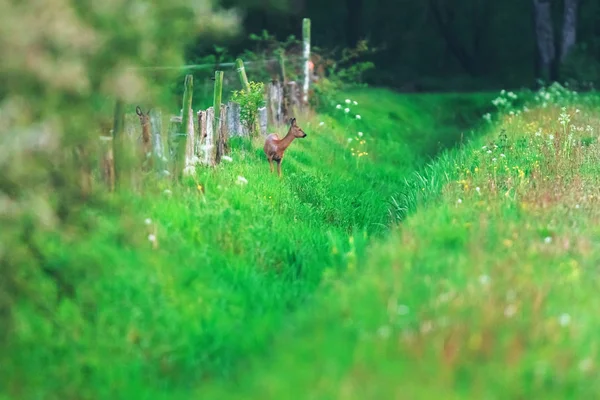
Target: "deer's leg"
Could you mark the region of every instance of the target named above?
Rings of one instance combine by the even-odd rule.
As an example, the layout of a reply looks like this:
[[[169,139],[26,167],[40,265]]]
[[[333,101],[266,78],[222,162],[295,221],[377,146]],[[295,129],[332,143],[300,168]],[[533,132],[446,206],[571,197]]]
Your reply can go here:
[[[278,176],[281,177],[281,167],[282,159],[281,159],[277,161],[277,168]]]
[[[274,172],[273,161],[272,157],[269,157],[268,159],[270,166],[270,172],[272,173]]]

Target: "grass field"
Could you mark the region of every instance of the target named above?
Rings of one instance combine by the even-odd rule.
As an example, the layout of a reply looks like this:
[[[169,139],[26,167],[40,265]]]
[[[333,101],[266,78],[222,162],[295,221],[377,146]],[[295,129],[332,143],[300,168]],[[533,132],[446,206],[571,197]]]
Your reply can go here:
[[[296,311],[311,302],[323,276],[350,271],[365,262],[367,245],[386,234],[393,219],[391,198],[406,187],[403,178],[430,159],[444,145],[454,145],[490,106],[490,96],[400,96],[384,90],[351,92],[351,112],[345,113],[345,97],[341,97],[342,110],[332,107],[329,114],[298,120],[309,136],[292,144],[283,163],[283,180],[269,174],[260,139],[249,145],[233,142],[232,163],[223,162],[216,170],[203,172],[180,188],[155,187],[138,196],[123,196],[100,208],[93,206],[76,211],[77,219],[53,230],[25,239],[27,250],[21,255],[23,267],[15,284],[22,295],[13,312],[14,333],[7,362],[1,364],[0,372],[9,384],[1,390],[15,398],[136,398],[198,387],[199,382],[230,376],[247,356],[266,349]]]
[[[21,254],[25,265],[18,284],[24,295],[15,306],[9,360],[0,364],[0,373],[8,384],[0,388],[6,398],[408,398],[537,398],[594,397],[600,390],[592,378],[597,371],[596,308],[598,216],[598,107],[592,96],[581,100],[562,94],[540,99],[525,112],[508,109],[488,123],[481,116],[492,110],[493,95],[399,95],[384,90],[364,89],[340,96],[340,108],[333,106],[298,121],[309,137],[295,141],[286,154],[282,180],[270,174],[259,143],[233,143],[232,161],[202,173],[179,188],[156,187],[140,196],[122,196],[105,206],[82,209],[76,222],[27,240],[32,254]],[[36,262],[57,273],[54,280],[27,266]],[[460,145],[448,153],[440,150]]]
[[[450,398],[495,399],[540,398],[549,399],[596,398],[600,393],[596,376],[598,372],[598,320],[593,316],[600,305],[598,290],[600,191],[598,133],[600,129],[597,102],[590,98],[572,101],[567,109],[540,102],[535,109],[504,115],[488,134],[459,150],[440,158],[416,178],[423,198],[436,198],[408,218],[389,238],[369,249],[365,262],[355,271],[325,277],[317,299],[297,316],[294,324],[279,334],[267,357],[260,355],[239,375],[239,386],[232,390],[231,381],[209,393],[215,398],[334,398],[354,399],[377,398],[416,399]],[[562,96],[555,103],[570,102]]]

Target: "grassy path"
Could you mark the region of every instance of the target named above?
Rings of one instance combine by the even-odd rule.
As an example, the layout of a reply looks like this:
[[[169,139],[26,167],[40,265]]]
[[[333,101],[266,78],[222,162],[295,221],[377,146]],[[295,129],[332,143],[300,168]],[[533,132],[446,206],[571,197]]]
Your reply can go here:
[[[331,115],[298,122],[309,136],[292,144],[283,166],[284,178],[280,180],[268,174],[268,166],[261,153],[262,143],[254,142],[251,152],[234,148],[231,163],[225,163],[173,192],[160,186],[141,197],[113,199],[112,209],[79,209],[79,218],[58,229],[30,239],[45,267],[55,269],[76,292],[57,301],[57,288],[47,276],[30,273],[21,285],[31,294],[14,307],[15,334],[0,373],[11,384],[0,389],[15,398],[156,398],[161,392],[170,398],[198,386],[198,382],[228,378],[250,355],[263,354],[298,309],[311,303],[316,288],[327,278],[352,271],[365,262],[367,246],[389,229],[391,197],[405,188],[404,178],[438,152],[440,142],[450,146],[489,107],[489,98],[479,95],[457,96],[402,96],[383,90],[366,90],[349,94],[351,111],[345,114],[346,100],[341,97],[342,110],[332,107]]]
[[[597,398],[600,392],[597,376],[600,359],[598,353],[600,321],[595,317],[600,305],[598,272],[600,223],[600,159],[598,103],[593,97],[579,100],[558,97],[556,103],[572,104],[567,108],[541,105],[525,112],[502,116],[488,135],[461,150],[441,158],[417,180],[415,201],[424,205],[389,238],[370,249],[368,259],[355,270],[328,276],[311,306],[300,311],[295,324],[280,332],[268,356],[256,356],[234,383],[200,386],[198,393],[211,398],[425,399]]]

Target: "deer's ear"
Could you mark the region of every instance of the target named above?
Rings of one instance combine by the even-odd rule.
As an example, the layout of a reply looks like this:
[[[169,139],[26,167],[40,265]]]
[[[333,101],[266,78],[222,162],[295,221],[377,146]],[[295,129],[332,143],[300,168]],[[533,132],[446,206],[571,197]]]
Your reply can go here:
[[[143,114],[141,109],[138,105],[136,108],[136,113],[138,116],[142,116]]]
[[[296,126],[296,118],[291,118],[290,121],[291,126]]]

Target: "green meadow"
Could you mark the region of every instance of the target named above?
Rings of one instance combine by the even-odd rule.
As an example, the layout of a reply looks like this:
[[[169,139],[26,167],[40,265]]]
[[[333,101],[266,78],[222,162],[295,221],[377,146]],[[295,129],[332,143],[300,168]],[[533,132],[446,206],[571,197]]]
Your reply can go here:
[[[19,288],[29,294],[13,306],[13,334],[5,362],[0,363],[0,398],[88,399],[97,398],[275,398],[459,398],[488,399],[519,398],[594,398],[599,394],[598,373],[598,281],[600,196],[598,135],[600,131],[599,104],[595,95],[579,96],[555,86],[538,94],[398,94],[384,89],[359,89],[341,94],[336,103],[324,105],[317,112],[297,117],[308,137],[293,141],[282,164],[283,178],[270,174],[260,139],[232,142],[231,159],[210,170],[202,170],[179,186],[149,185],[142,194],[121,194],[76,210],[77,219],[58,230],[39,231],[27,240],[32,254],[20,254],[26,264],[34,259],[62,278],[58,280],[26,267],[17,276]]]

